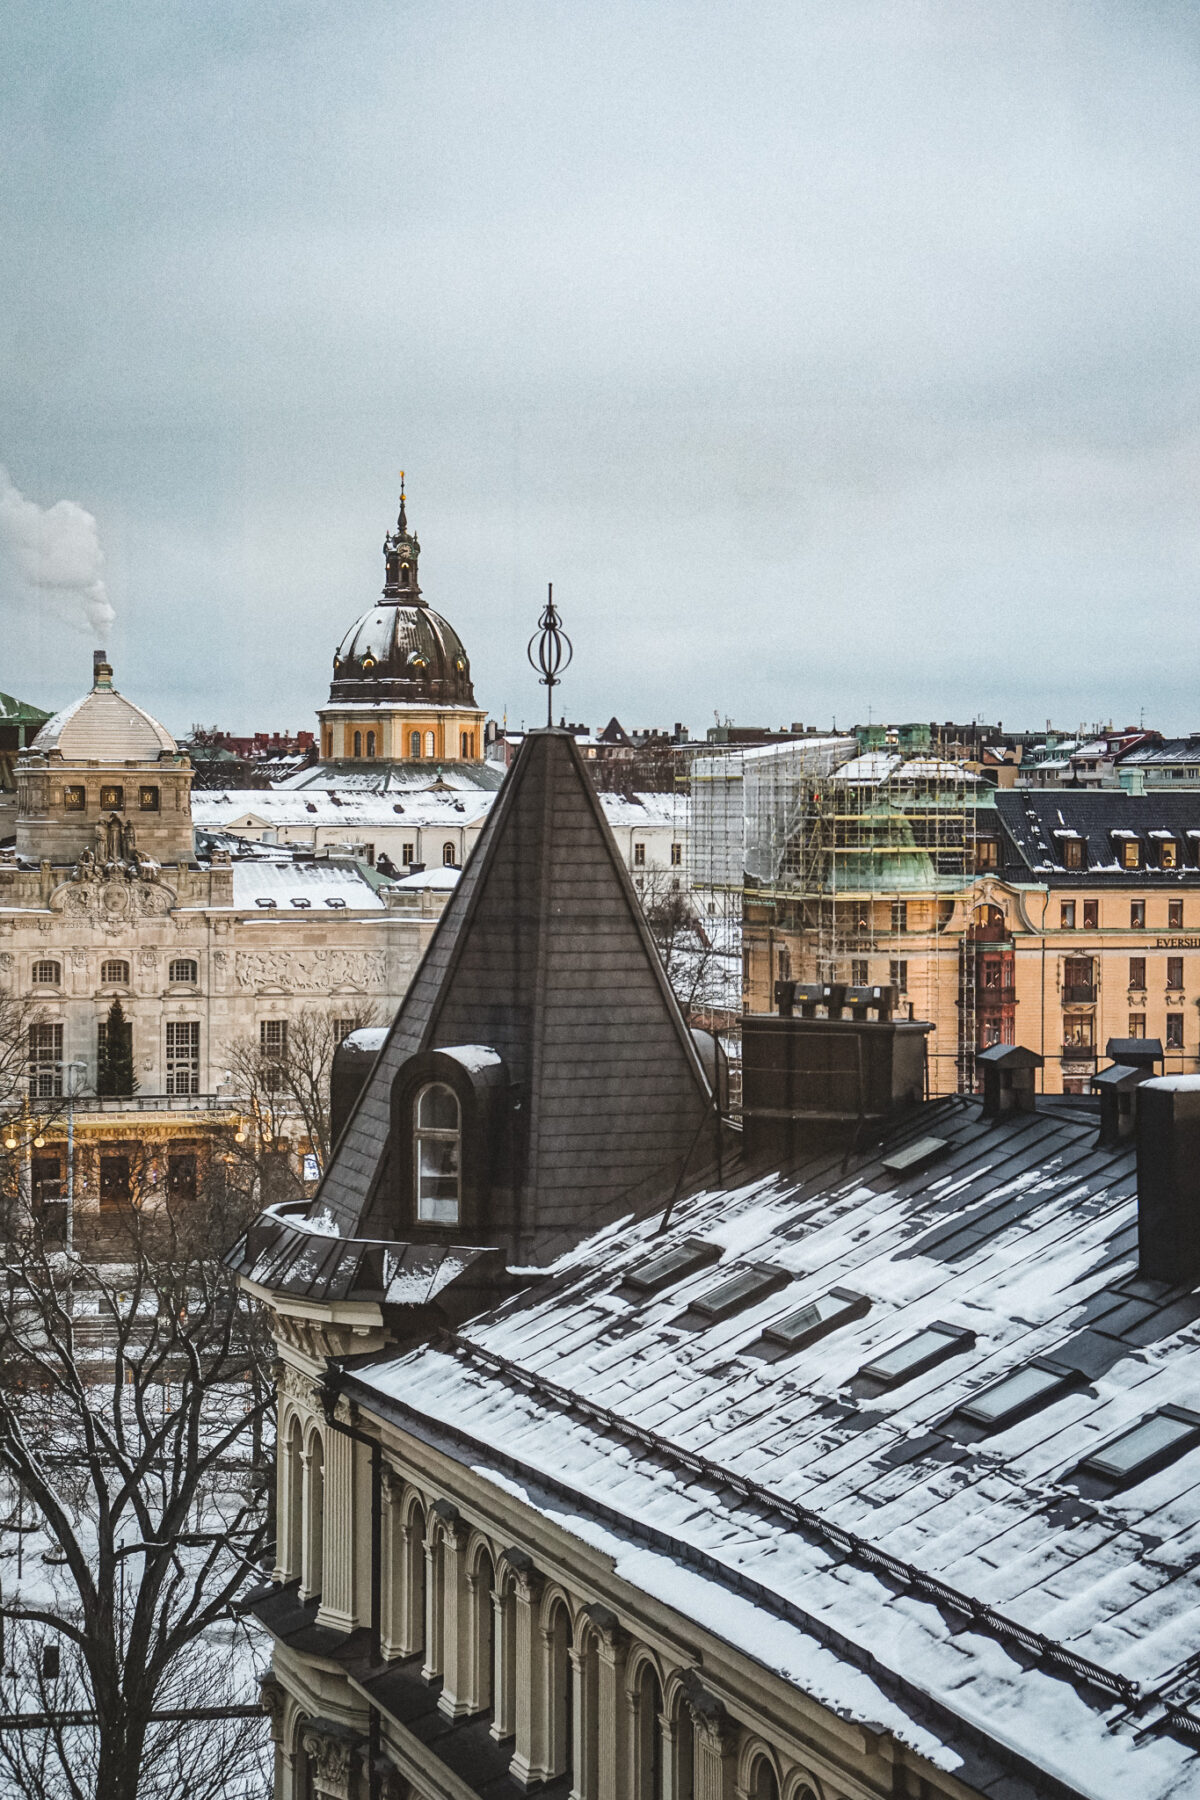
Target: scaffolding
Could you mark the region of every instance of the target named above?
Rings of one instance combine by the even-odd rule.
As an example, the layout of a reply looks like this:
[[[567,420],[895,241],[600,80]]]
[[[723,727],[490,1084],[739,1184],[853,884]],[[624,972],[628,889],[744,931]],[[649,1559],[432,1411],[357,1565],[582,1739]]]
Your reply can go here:
[[[742,1012],[771,1011],[776,979],[895,986],[914,1014],[942,1026],[930,1048],[935,1092],[970,1088],[974,1080],[975,986],[961,961],[963,903],[968,905],[976,868],[976,812],[982,785],[974,772],[944,755],[938,743],[916,756],[885,749],[860,752],[855,738],[809,737],[752,749],[698,747],[687,771],[689,794],[689,878],[700,914],[716,920],[728,938],[737,930],[742,951]]]

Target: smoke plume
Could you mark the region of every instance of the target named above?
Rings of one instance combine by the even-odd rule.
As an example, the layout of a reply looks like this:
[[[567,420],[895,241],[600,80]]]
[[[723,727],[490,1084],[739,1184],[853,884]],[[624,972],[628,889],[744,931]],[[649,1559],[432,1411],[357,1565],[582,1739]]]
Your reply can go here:
[[[0,541],[11,555],[26,585],[54,599],[80,629],[90,629],[98,641],[106,639],[115,618],[103,578],[104,559],[95,516],[72,500],[61,500],[45,508],[26,498],[12,482],[6,469],[0,464]]]

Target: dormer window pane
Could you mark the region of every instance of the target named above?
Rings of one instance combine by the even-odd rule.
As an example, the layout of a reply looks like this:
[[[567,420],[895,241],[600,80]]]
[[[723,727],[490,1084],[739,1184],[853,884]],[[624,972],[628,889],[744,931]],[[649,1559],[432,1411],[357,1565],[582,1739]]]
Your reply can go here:
[[[687,1240],[653,1254],[627,1271],[623,1278],[623,1285],[648,1295],[681,1279],[686,1275],[718,1259],[720,1252],[718,1246],[706,1244],[698,1240]]]
[[[859,1374],[892,1385],[917,1375],[958,1349],[966,1347],[974,1341],[973,1334],[948,1325],[937,1324],[926,1329],[885,1351],[860,1368]]]
[[[1032,1363],[1015,1371],[963,1403],[957,1410],[964,1418],[985,1426],[996,1427],[1019,1413],[1045,1403],[1077,1379],[1070,1371],[1055,1368],[1049,1364]]]
[[[421,1089],[416,1099],[414,1141],[417,1207],[417,1217],[422,1222],[453,1225],[459,1223],[461,1196],[461,1116],[458,1098],[445,1083],[432,1083]]]
[[[742,1269],[720,1281],[690,1303],[690,1309],[716,1323],[782,1285],[788,1278],[782,1271],[759,1267]]]
[[[1118,1482],[1150,1470],[1150,1465],[1156,1465],[1200,1441],[1200,1416],[1174,1408],[1168,1408],[1147,1418],[1083,1460],[1080,1469]]]
[[[846,1289],[837,1288],[813,1301],[786,1314],[764,1327],[763,1338],[793,1348],[805,1347],[847,1322],[864,1316],[869,1309],[870,1303],[865,1297]]]

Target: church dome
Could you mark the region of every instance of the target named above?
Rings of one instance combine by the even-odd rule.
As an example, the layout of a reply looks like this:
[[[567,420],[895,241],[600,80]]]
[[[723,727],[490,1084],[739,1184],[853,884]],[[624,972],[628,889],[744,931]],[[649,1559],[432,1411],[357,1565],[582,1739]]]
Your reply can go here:
[[[418,584],[419,539],[408,528],[403,487],[397,527],[384,541],[385,583],[381,600],[352,624],[335,653],[330,702],[365,703],[384,701],[422,705],[475,706],[469,663],[462,641],[452,626],[426,604]]]
[[[178,746],[164,726],[117,691],[112,684],[112,668],[98,655],[95,666],[95,685],[89,693],[51,718],[40,730],[30,747],[33,754],[57,755],[67,761],[97,761],[103,763],[157,762],[162,756],[177,754]]]

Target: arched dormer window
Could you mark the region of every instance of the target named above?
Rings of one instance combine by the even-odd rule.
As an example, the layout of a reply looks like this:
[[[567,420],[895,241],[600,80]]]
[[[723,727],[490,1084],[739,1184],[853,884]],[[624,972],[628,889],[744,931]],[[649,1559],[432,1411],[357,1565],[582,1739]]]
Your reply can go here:
[[[422,1087],[416,1095],[413,1133],[414,1155],[414,1175],[418,1221],[453,1226],[459,1222],[461,1203],[461,1112],[458,1096],[445,1083],[433,1082]]]
[[[361,732],[356,730],[353,735],[353,757],[360,758],[362,754],[362,736]]]
[[[410,756],[415,759],[419,759],[421,751],[421,735],[419,731],[413,731],[410,735]]]
[[[374,758],[376,754],[376,735],[373,730],[369,730],[366,735],[366,754],[368,758]]]
[[[443,866],[448,867],[452,867],[456,866],[456,852],[455,845],[451,842],[446,842],[443,846]]]

